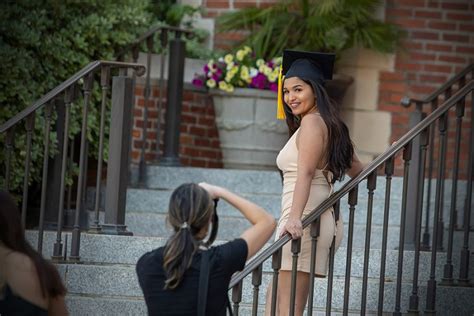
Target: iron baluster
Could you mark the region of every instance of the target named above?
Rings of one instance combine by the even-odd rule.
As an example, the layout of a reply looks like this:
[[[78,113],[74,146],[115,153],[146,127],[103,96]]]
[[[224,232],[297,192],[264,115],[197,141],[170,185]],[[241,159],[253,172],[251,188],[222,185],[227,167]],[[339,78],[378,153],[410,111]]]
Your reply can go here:
[[[400,308],[401,292],[403,268],[404,243],[405,235],[407,203],[408,184],[409,170],[410,163],[412,152],[412,141],[406,145],[403,152],[404,168],[403,185],[402,204],[400,224],[400,228],[398,256],[397,280],[396,289],[396,295],[395,310],[394,315],[401,315]]]
[[[32,141],[33,133],[35,122],[35,116],[36,112],[31,113],[26,120],[27,144],[26,148],[25,167],[25,172],[23,186],[22,204],[21,219],[22,227],[25,231],[26,223],[26,216],[28,199],[29,185],[30,172],[31,164],[31,159]]]
[[[62,259],[62,244],[61,235],[62,231],[64,208],[64,202],[66,170],[67,164],[69,130],[70,110],[72,104],[73,94],[73,88],[71,87],[65,90],[64,98],[65,116],[63,146],[62,158],[61,163],[60,192],[59,202],[58,209],[58,215],[57,232],[56,241],[54,245],[52,259],[58,261]]]
[[[358,186],[355,186],[349,193],[348,199],[349,207],[349,223],[347,249],[346,264],[345,281],[344,290],[344,294],[343,315],[346,316],[348,315],[349,305],[350,281],[351,274],[352,252],[353,236],[354,232],[355,212],[355,208],[357,204],[358,196]]]
[[[423,200],[424,184],[427,149],[429,143],[429,139],[428,128],[422,131],[420,138],[420,162],[421,166],[418,170],[418,178],[423,180],[419,181],[417,191],[417,200],[415,231],[415,242],[414,265],[412,291],[412,295],[410,296],[409,307],[408,311],[414,313],[419,313],[418,279],[419,269],[420,247],[421,228],[423,204]]]
[[[365,313],[366,309],[367,296],[368,280],[368,274],[369,262],[370,250],[371,228],[372,221],[373,201],[374,191],[376,188],[376,181],[377,177],[376,172],[372,172],[367,179],[368,198],[367,215],[367,219],[365,240],[364,259],[363,272],[361,300],[361,313]]]
[[[160,60],[160,69],[159,94],[157,120],[156,136],[157,152],[157,156],[161,155],[160,154],[161,134],[161,123],[163,106],[164,92],[164,82],[165,84],[164,75],[165,62],[166,54],[166,50],[165,48],[168,41],[168,33],[167,29],[162,29],[160,35],[160,42],[162,49]]]
[[[93,82],[93,73],[89,73],[85,79],[84,88],[84,100],[82,116],[81,137],[79,167],[79,173],[77,187],[76,206],[75,204],[74,223],[71,239],[71,251],[69,259],[75,261],[80,261],[80,236],[81,232],[79,220],[80,220],[80,214],[83,200],[84,178],[85,171],[86,150],[87,130],[88,110]]]
[[[274,316],[276,315],[277,305],[278,282],[279,271],[281,267],[282,254],[282,250],[280,247],[280,249],[273,253],[272,258],[273,280],[271,290],[271,315]]]
[[[140,155],[138,184],[143,187],[146,185],[147,178],[146,171],[146,151],[148,122],[148,112],[149,100],[151,92],[150,75],[151,61],[153,50],[154,40],[153,36],[149,36],[146,40],[147,52],[146,78],[145,84],[144,95],[144,105],[143,114],[144,116],[143,121],[142,144]]]
[[[442,186],[444,182],[446,147],[446,142],[445,142],[447,126],[447,113],[443,113],[439,119],[439,129],[440,137],[439,139],[440,145],[438,167],[438,174],[436,186],[435,212],[433,234],[433,245],[431,251],[431,256],[430,277],[427,284],[427,292],[425,313],[436,313],[435,308],[436,304],[436,264],[438,245],[438,239],[440,236],[437,231],[442,227],[439,224],[439,216],[442,211],[443,201],[443,190]]]
[[[9,191],[10,185],[10,176],[11,170],[10,172],[11,166],[11,159],[13,148],[14,137],[15,131],[15,127],[12,127],[7,131],[6,136],[5,148],[6,152],[6,160],[5,181],[5,191]]]
[[[334,281],[334,267],[335,245],[335,237],[333,237],[329,255],[329,268],[328,283],[327,287],[326,308],[326,315],[329,316],[331,315],[332,305],[333,279]]]
[[[253,299],[252,314],[253,316],[257,316],[258,314],[258,308],[259,292],[259,288],[262,282],[262,264],[261,264],[252,272],[252,276],[253,294]]]
[[[236,316],[240,315],[239,314],[239,305],[242,299],[242,289],[243,283],[242,279],[240,282],[233,287],[232,292],[232,301],[234,305],[233,306],[233,314]]]
[[[466,195],[466,200],[464,209],[463,224],[463,246],[461,251],[460,268],[459,276],[458,280],[458,284],[462,286],[472,286],[469,277],[470,254],[469,245],[470,223],[470,218],[472,198],[472,190],[474,155],[474,92],[471,92],[471,111],[469,152]],[[473,71],[473,78],[474,76],[474,69]]]
[[[429,155],[428,174],[427,195],[426,202],[426,206],[425,227],[422,239],[422,243],[420,249],[423,251],[430,251],[430,228],[429,224],[430,220],[431,198],[433,172],[434,166],[434,139],[436,124],[432,123],[429,128],[430,128],[429,134],[433,137],[433,141],[430,142],[429,147]],[[432,101],[431,106],[431,110],[432,112],[437,108],[438,104],[438,97]]]
[[[292,262],[291,280],[290,299],[289,315],[294,316],[295,312],[296,295],[297,275],[297,267],[299,254],[301,250],[301,238],[297,239],[293,239],[291,242]]]
[[[457,205],[457,189],[459,168],[459,164],[461,141],[461,137],[462,119],[464,115],[464,108],[465,100],[461,99],[456,105],[456,131],[455,142],[454,163],[452,183],[450,215],[448,238],[447,260],[444,266],[444,271],[443,278],[441,284],[446,285],[451,285],[454,283],[453,274],[452,253],[453,249],[454,227],[456,222],[457,215],[455,214]]]
[[[388,226],[389,218],[390,205],[391,187],[392,176],[394,171],[394,157],[392,156],[386,161],[385,166],[386,183],[385,196],[383,227],[382,240],[381,256],[380,269],[379,292],[378,301],[378,315],[382,315],[383,311],[384,288],[385,282],[385,273],[387,245]]]
[[[41,194],[40,211],[40,215],[38,229],[38,244],[37,248],[39,252],[42,248],[42,244],[44,221],[44,217],[46,206],[47,175],[48,174],[49,152],[50,136],[52,109],[53,107],[51,103],[48,103],[45,107],[45,121],[44,144],[43,160],[42,181]]]
[[[307,315],[312,316],[313,308],[314,291],[315,275],[316,256],[317,246],[317,239],[320,233],[320,219],[319,217],[310,225],[311,247],[310,272],[309,275],[309,293],[308,302]]]
[[[107,99],[107,95],[110,88],[110,67],[103,66],[101,69],[101,94],[102,92],[101,101],[100,128],[99,129],[99,141],[97,169],[96,183],[96,187],[94,199],[94,222],[91,226],[89,230],[90,233],[101,233],[101,226],[99,223],[99,209],[101,198],[101,186],[103,161],[104,139],[105,119]]]
[[[441,201],[440,205],[441,209],[439,216],[438,226],[439,226],[437,233],[439,234],[437,241],[437,246],[439,251],[444,251],[444,226],[445,228],[444,219],[444,207],[445,177],[444,171],[441,179],[438,179],[438,181],[441,181],[441,196],[440,194]],[[452,93],[452,89],[450,86],[445,93],[445,101],[451,97]],[[442,146],[446,147],[448,138],[446,134],[442,139],[444,143]],[[448,116],[446,113],[446,132],[447,134],[448,122]],[[438,158],[441,159],[445,162],[446,158],[446,154]]]

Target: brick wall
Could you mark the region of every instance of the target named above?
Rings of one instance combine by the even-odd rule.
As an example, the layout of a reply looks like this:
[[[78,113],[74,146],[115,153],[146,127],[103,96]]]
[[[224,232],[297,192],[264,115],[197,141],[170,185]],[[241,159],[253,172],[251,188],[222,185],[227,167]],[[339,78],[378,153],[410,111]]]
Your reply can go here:
[[[216,168],[222,168],[222,156],[218,134],[215,124],[215,117],[212,102],[207,94],[194,90],[190,87],[185,88],[183,100],[181,116],[180,137],[180,163],[185,166]],[[148,104],[148,118],[147,135],[145,157],[147,161],[152,162],[158,161],[163,149],[163,142],[157,147],[156,134],[158,119],[159,91],[157,82],[152,80],[152,92]],[[142,145],[142,137],[144,122],[144,84],[138,81],[135,92],[135,98],[134,117],[132,141],[132,154],[131,152],[132,163],[137,164],[139,161]],[[161,141],[163,138],[165,127],[164,123],[166,110],[166,95],[163,101],[163,110],[161,114]]]
[[[379,110],[392,112],[392,140],[396,140],[408,130],[409,114],[414,108],[405,109],[400,106],[400,101],[403,96],[423,98],[429,95],[455,74],[474,61],[474,3],[468,0],[448,1],[414,0],[388,0],[386,4],[386,17],[388,21],[398,24],[406,31],[406,37],[404,41],[404,51],[399,52],[396,56],[395,68],[393,72],[382,72],[380,76],[379,97]],[[450,111],[449,121],[447,168],[447,176],[451,177],[454,149],[455,118],[454,111]],[[467,146],[465,140],[461,147],[461,158],[460,173],[464,178],[467,168]],[[466,109],[462,136],[463,140],[469,139],[468,130],[470,119],[470,103],[466,103]],[[437,136],[434,140],[434,149],[437,157],[439,143]],[[397,165],[397,174],[401,174],[401,162],[399,158]],[[423,109],[429,111],[429,106]]]

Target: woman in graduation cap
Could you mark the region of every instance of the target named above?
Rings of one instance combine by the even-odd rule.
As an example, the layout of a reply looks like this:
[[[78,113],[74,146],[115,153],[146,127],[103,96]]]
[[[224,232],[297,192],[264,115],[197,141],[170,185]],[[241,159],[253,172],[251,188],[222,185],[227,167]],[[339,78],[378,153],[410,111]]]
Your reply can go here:
[[[332,103],[325,89],[325,81],[332,79],[334,54],[313,53],[285,50],[283,55],[282,76],[279,82],[278,107],[278,119],[286,119],[289,130],[290,138],[277,157],[277,164],[283,175],[282,211],[277,228],[276,239],[288,233],[294,239],[301,238],[301,250],[297,265],[297,278],[295,308],[295,315],[302,315],[306,304],[309,290],[309,278],[311,255],[311,240],[309,227],[303,230],[301,220],[332,194],[334,181],[342,179],[345,173],[352,177],[359,173],[363,167],[355,154],[347,127],[339,116],[337,107]],[[320,232],[317,241],[315,276],[326,277],[330,247],[335,237],[336,250],[342,240],[343,228],[341,219],[331,207],[320,216]],[[286,315],[290,307],[291,278],[292,262],[291,243],[287,243],[283,248],[282,261],[277,292],[277,314]],[[269,304],[271,300],[267,299],[268,304],[265,312],[270,313]],[[270,298],[270,289],[266,298]]]

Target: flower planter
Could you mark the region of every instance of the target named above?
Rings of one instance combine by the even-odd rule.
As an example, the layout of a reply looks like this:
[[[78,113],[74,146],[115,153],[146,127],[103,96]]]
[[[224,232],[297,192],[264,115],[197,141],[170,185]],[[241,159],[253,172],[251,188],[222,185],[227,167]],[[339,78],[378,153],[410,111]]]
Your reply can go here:
[[[215,89],[210,91],[213,98],[217,125],[223,156],[224,168],[239,169],[260,169],[276,170],[276,156],[288,138],[288,131],[285,121],[276,119],[277,94],[273,91],[244,88],[237,88],[231,93]]]

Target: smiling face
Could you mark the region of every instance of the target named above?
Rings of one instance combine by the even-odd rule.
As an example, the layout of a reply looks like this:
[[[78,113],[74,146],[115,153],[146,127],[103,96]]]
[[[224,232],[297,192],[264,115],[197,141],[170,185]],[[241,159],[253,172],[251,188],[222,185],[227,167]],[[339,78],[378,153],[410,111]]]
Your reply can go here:
[[[290,108],[294,116],[298,115],[303,116],[309,113],[316,111],[315,96],[312,87],[307,83],[297,77],[293,77],[285,79],[283,89],[283,95],[284,101]]]

